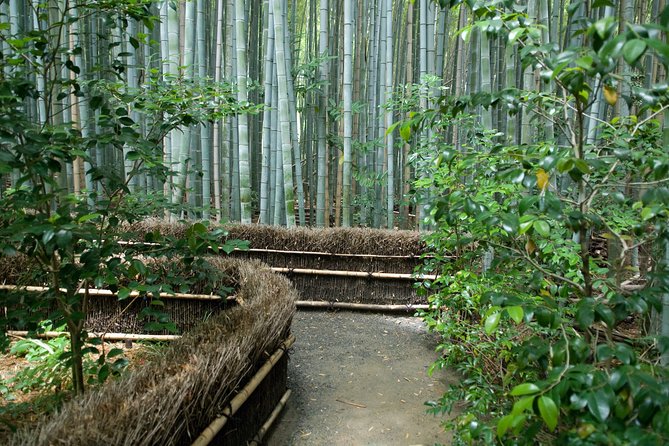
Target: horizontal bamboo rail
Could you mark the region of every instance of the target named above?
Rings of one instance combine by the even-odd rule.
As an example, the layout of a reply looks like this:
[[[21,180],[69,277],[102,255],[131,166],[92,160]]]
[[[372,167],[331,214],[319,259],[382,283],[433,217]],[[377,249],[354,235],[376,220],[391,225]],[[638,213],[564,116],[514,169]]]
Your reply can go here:
[[[179,335],[151,335],[137,334],[115,333],[88,333],[89,337],[98,337],[104,340],[113,341],[131,340],[136,341],[173,341],[182,337]],[[38,338],[54,338],[64,336],[69,336],[69,332],[63,332],[47,331],[34,335]],[[10,331],[12,330],[6,332],[8,336],[23,337],[27,337],[30,333],[27,331]]]
[[[157,295],[164,299],[199,300],[218,301],[225,300],[230,301],[234,301],[237,297],[231,296],[222,297],[218,295],[201,294],[171,293],[162,292]],[[14,291],[39,292],[45,292],[51,289],[47,287],[32,286],[0,285],[0,290]],[[92,289],[82,289],[78,290],[78,294],[87,294],[93,296],[99,296],[110,297],[117,296],[117,293],[112,292],[111,290],[90,288]],[[134,290],[130,292],[129,297],[140,297],[142,294],[138,291]],[[65,288],[60,291],[66,292]],[[151,295],[155,295],[155,293],[148,293]]]
[[[264,437],[276,420],[282,410],[285,406],[287,401],[291,395],[291,391],[292,390],[288,389],[283,396],[264,424],[262,426],[251,442],[249,442],[249,446],[258,446],[261,444]]]
[[[289,254],[311,256],[323,256],[336,257],[355,258],[386,259],[392,260],[393,259],[414,259],[419,260],[422,258],[432,258],[432,256],[414,255],[413,254],[407,255],[393,255],[371,254],[347,253],[326,252],[310,251],[280,250],[273,249],[251,248],[244,250],[238,249],[236,248],[234,252],[268,253]]]
[[[369,278],[391,280],[407,280],[411,281],[428,280],[434,280],[438,277],[435,275],[430,275],[420,274],[420,275],[396,273],[371,272],[351,271],[329,270],[306,269],[300,268],[271,267],[272,271],[287,274],[309,275],[322,276],[355,277],[360,278]]]
[[[405,305],[401,304],[389,305],[367,304],[340,302],[312,301],[297,301],[296,304],[298,308],[305,309],[337,309],[359,311],[390,312],[394,313],[399,312],[412,312],[418,310],[425,310],[429,309],[429,305],[420,304],[414,305]]]
[[[225,425],[230,417],[234,415],[252,394],[265,377],[267,376],[274,366],[282,357],[287,349],[291,347],[295,341],[295,336],[290,336],[275,352],[265,363],[251,379],[230,402],[225,408],[220,416],[212,421],[192,444],[192,446],[205,446],[210,443]]]
[[[343,257],[348,258],[355,258],[386,259],[420,259],[425,258],[430,259],[435,257],[428,254],[394,255],[372,254],[346,253],[311,251],[283,250],[264,248],[251,248],[245,249],[235,248],[233,252],[270,253],[315,256]],[[118,241],[118,244],[131,245],[160,246],[160,243],[135,241]],[[444,258],[456,258],[456,256],[444,256]]]

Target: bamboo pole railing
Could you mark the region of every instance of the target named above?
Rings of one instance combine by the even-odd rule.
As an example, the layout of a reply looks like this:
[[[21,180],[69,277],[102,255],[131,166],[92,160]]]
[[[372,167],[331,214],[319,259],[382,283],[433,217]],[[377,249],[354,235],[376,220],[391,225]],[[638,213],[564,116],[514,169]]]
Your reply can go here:
[[[407,305],[401,304],[365,304],[342,302],[312,301],[297,301],[296,304],[298,308],[305,309],[336,309],[358,311],[387,312],[397,313],[398,312],[412,312],[418,310],[425,310],[429,309],[429,305],[419,304],[414,305],[408,304]]]
[[[224,297],[217,295],[203,294],[171,293],[162,292],[157,294],[162,299],[202,300],[209,301],[220,301],[222,300],[233,301],[237,298],[234,296],[228,296]],[[51,289],[47,287],[34,286],[0,285],[0,290],[12,291],[39,292],[45,292]],[[87,294],[93,296],[113,297],[118,295],[110,290],[89,288],[91,289],[82,289],[78,290],[78,294]],[[132,290],[128,297],[140,297],[142,294],[138,291]],[[155,296],[156,293],[149,293],[149,295]],[[66,292],[65,288],[60,291]]]
[[[230,402],[222,412],[222,414],[211,422],[203,431],[200,435],[192,444],[192,446],[205,446],[209,444],[221,430],[225,425],[230,417],[234,415],[250,396],[262,381],[269,373],[277,362],[281,359],[287,349],[291,347],[295,341],[295,336],[290,336],[275,352],[265,363],[251,379]]]
[[[287,274],[309,275],[322,276],[355,277],[360,278],[368,278],[392,280],[408,280],[412,281],[425,280],[435,280],[438,275],[430,275],[422,274],[418,275],[398,273],[368,272],[354,271],[328,270],[306,269],[300,268],[271,267],[272,271]]]
[[[433,257],[428,255],[424,256],[419,254],[417,255],[412,254],[408,255],[394,255],[372,254],[345,253],[310,251],[284,250],[256,248],[250,248],[245,250],[241,250],[236,248],[234,252],[268,253],[287,254],[297,255],[316,256],[342,257],[347,258],[357,258],[384,259],[410,259],[419,260],[422,258],[430,258]]]
[[[334,257],[357,258],[386,259],[413,259],[418,260],[424,258],[433,258],[434,256],[427,254],[391,255],[377,254],[344,253],[313,251],[283,250],[266,248],[252,248],[244,249],[234,248],[233,252],[269,253],[286,254],[314,256],[325,256]],[[156,246],[160,246],[160,243],[135,241],[123,241],[121,240],[116,243],[123,245],[135,245]],[[443,258],[456,258],[456,256],[446,256]]]
[[[116,333],[88,333],[90,337],[100,338],[104,340],[113,341],[123,341],[127,340],[138,341],[173,341],[182,337],[179,335],[152,335],[138,334]],[[68,332],[45,331],[45,332],[35,334],[35,337],[49,339],[64,336],[69,336]],[[8,336],[21,337],[27,337],[30,333],[27,331],[16,331],[10,330],[6,332]]]
[[[284,394],[279,402],[268,418],[266,422],[262,425],[258,432],[254,437],[252,441],[249,442],[249,446],[258,446],[261,444],[264,437],[276,420],[282,410],[285,406],[287,401],[291,395],[291,391],[289,388]]]

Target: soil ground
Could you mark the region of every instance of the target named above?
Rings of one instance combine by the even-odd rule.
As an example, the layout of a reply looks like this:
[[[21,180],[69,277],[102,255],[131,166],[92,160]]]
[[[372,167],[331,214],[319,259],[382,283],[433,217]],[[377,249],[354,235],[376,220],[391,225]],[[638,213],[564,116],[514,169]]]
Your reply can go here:
[[[296,314],[292,328],[297,340],[291,351],[288,374],[288,385],[292,392],[290,399],[265,440],[268,446],[301,445],[305,446],[328,445],[419,445],[448,444],[451,438],[441,425],[444,419],[426,413],[426,401],[438,399],[457,377],[449,371],[438,371],[430,378],[426,371],[437,357],[435,352],[436,338],[427,333],[420,318],[344,312],[300,312]]]

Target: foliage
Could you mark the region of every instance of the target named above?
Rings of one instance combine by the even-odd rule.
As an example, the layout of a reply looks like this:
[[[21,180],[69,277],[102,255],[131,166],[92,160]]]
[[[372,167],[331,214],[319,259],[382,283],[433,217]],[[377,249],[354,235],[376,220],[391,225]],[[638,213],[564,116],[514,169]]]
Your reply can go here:
[[[638,65],[642,56],[656,58],[667,69],[669,46],[659,37],[669,23],[669,9],[665,9],[658,24],[618,26],[614,18],[586,19],[582,32],[588,44],[561,52],[536,40],[539,33],[521,12],[506,13],[502,4],[484,7],[477,2],[473,7],[477,26],[505,37],[510,44],[518,45],[525,66],[535,67],[541,78],[556,85],[555,94],[516,89],[443,99],[436,109],[415,114],[403,124],[412,130],[431,129],[436,139],[416,155],[433,161],[415,187],[433,195],[430,212],[439,229],[427,238],[436,256],[426,268],[439,268],[440,278],[423,286],[432,308],[423,314],[428,327],[444,336],[439,348],[444,354],[434,367],[457,366],[465,378],[439,401],[432,403],[433,412],[450,411],[455,401],[464,401],[464,413],[451,423],[460,444],[666,444],[669,440],[669,416],[663,408],[669,403],[669,371],[661,359],[669,347],[669,339],[659,333],[629,330],[661,310],[669,285],[667,260],[669,196],[669,156],[658,119],[669,105],[666,84],[632,89],[637,114],[608,119],[599,140],[589,144],[583,122],[599,91],[593,85],[614,85],[626,81],[615,73],[619,64]],[[511,146],[500,133],[480,127],[471,111],[490,106],[505,106],[510,114],[531,112],[537,125],[551,120],[567,137]],[[637,267],[629,259],[637,248],[653,254]],[[608,255],[603,255],[592,246],[598,237],[607,241]],[[447,136],[454,127],[465,137],[456,145]],[[628,279],[645,280],[644,289],[626,287]],[[622,99],[609,88],[607,99],[611,105]]]
[[[14,36],[8,23],[0,24],[0,38],[7,49],[2,55],[3,75],[0,79],[0,174],[12,176],[12,187],[0,189],[0,252],[5,256],[28,255],[50,289],[45,293],[28,296],[7,293],[3,306],[8,308],[1,321],[3,335],[0,342],[6,345],[4,333],[8,326],[39,332],[39,322],[47,318],[57,326],[64,324],[70,336],[70,350],[58,357],[72,368],[74,390],[81,393],[86,379],[83,358],[89,353],[100,353],[95,345],[84,345],[87,335],[83,328],[88,298],[86,290],[92,287],[113,289],[124,299],[133,289],[149,296],[186,285],[188,281],[176,275],[166,278],[151,274],[146,266],[147,258],[161,256],[175,257],[183,275],[204,265],[199,256],[213,248],[218,253],[220,232],[208,230],[205,222],[193,225],[184,238],[154,237],[151,245],[128,247],[117,242],[124,238],[123,223],[140,220],[155,210],[139,195],[132,195],[132,183],[140,174],[165,182],[171,167],[163,162],[162,139],[171,130],[219,118],[227,114],[251,111],[247,105],[236,103],[228,87],[204,81],[197,83],[180,78],[160,78],[154,73],[147,73],[148,80],[141,89],[127,90],[121,81],[126,71],[126,62],[112,51],[121,42],[112,42],[108,49],[114,62],[104,71],[86,73],[85,67],[76,65],[77,57],[88,50],[80,45],[70,49],[70,42],[52,38],[90,14],[127,28],[129,20],[140,20],[150,28],[155,20],[149,13],[148,3],[123,2],[95,2],[85,6],[65,4],[66,9],[49,11],[38,5],[37,13],[45,26]],[[75,163],[85,166],[85,189],[79,194],[67,193],[65,169]],[[115,156],[125,160],[125,171],[116,171],[94,161],[100,147],[111,148]],[[66,99],[91,112],[89,119],[68,120],[63,103]],[[146,314],[150,329],[174,328],[157,309]],[[95,374],[97,380],[103,380],[116,369],[101,354]],[[138,48],[135,37],[122,34],[132,48]],[[48,22],[57,11],[60,20]],[[39,110],[40,119],[35,119],[33,110]],[[106,358],[112,358],[117,352],[108,352]],[[161,300],[153,299],[158,310]],[[232,244],[221,247],[228,252]]]

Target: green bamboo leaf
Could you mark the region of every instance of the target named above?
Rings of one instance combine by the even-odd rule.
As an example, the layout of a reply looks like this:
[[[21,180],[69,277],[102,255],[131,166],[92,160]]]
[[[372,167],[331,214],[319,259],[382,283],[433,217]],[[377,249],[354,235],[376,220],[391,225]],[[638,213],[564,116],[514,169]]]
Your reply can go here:
[[[520,306],[514,306],[510,307],[507,307],[506,310],[509,316],[516,324],[520,324],[522,322],[524,314],[523,308]]]
[[[509,395],[516,396],[529,395],[537,393],[541,390],[536,384],[532,383],[524,383],[514,387],[511,391]]]
[[[639,59],[643,55],[647,48],[646,42],[640,39],[633,39],[626,42],[623,48],[623,57],[629,65],[634,65]]]
[[[551,431],[555,430],[557,423],[558,419],[559,411],[554,401],[550,397],[546,396],[541,396],[538,401],[538,406],[540,414],[546,424]]]
[[[400,135],[404,141],[408,142],[411,137],[411,126],[408,124],[404,124],[400,129]]]

